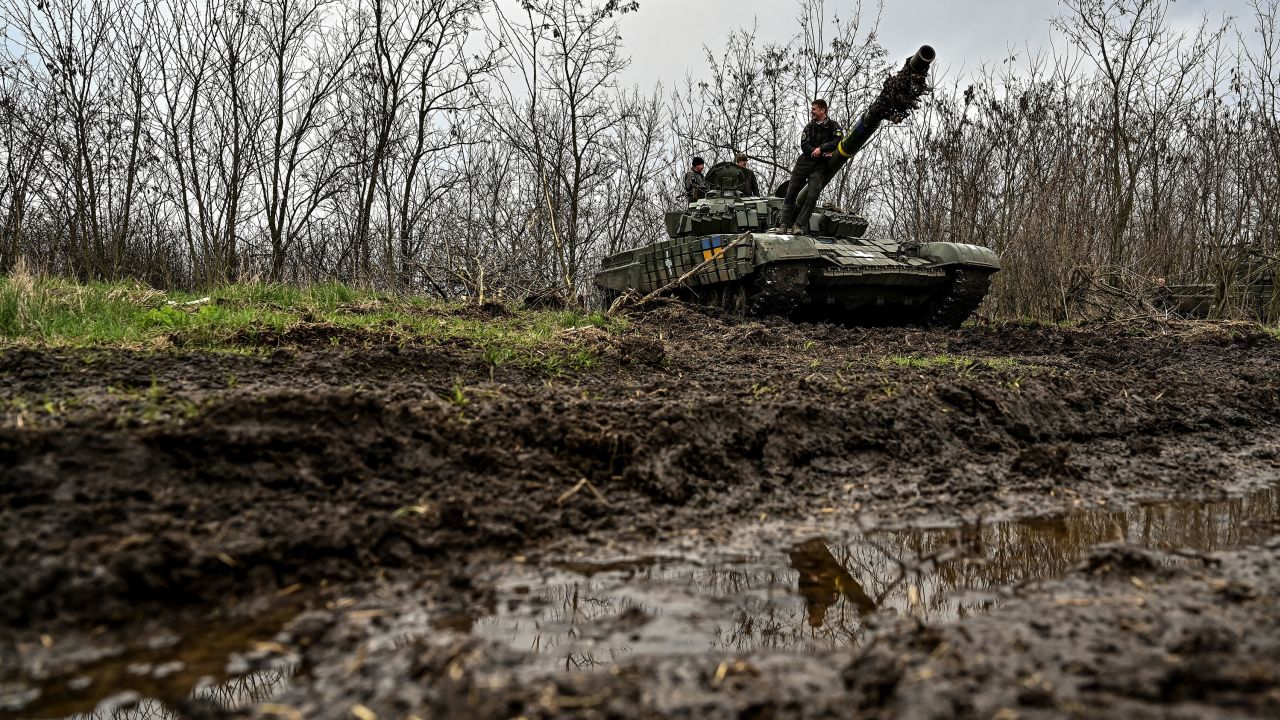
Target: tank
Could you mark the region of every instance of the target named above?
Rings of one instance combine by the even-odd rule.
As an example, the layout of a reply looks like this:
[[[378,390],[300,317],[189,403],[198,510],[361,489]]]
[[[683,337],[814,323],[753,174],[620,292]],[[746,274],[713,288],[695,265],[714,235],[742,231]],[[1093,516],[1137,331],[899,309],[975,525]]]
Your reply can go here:
[[[1148,298],[1156,309],[1169,315],[1187,318],[1213,318],[1244,317],[1270,323],[1280,317],[1280,301],[1275,284],[1277,259],[1256,249],[1247,248],[1241,251],[1228,280],[1222,283],[1166,283],[1165,278],[1157,278]]]
[[[987,247],[916,239],[901,241],[866,237],[867,220],[831,206],[817,208],[804,229],[781,232],[775,227],[782,213],[785,184],[769,197],[747,196],[745,171],[732,162],[714,164],[707,174],[710,193],[665,217],[668,239],[606,257],[594,280],[607,305],[628,290],[644,295],[665,288],[681,299],[742,314],[783,316],[796,320],[823,320],[854,324],[911,324],[957,327],[975,311],[988,291],[991,276],[1001,268],[998,256]],[[824,174],[829,179],[863,147],[884,120],[900,121],[918,106],[919,97],[927,91],[926,76],[935,52],[925,45],[884,86],[881,92],[841,141]]]

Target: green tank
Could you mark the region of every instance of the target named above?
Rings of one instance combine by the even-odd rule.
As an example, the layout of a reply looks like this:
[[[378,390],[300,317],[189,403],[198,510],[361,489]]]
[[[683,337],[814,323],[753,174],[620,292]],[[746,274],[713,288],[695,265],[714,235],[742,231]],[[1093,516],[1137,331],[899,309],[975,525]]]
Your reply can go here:
[[[785,185],[770,197],[746,196],[746,171],[728,162],[715,165],[706,174],[712,191],[683,210],[665,214],[668,239],[606,257],[594,279],[607,305],[626,291],[647,294],[663,288],[686,301],[721,307],[735,313],[864,324],[915,324],[957,327],[975,311],[988,291],[990,277],[1001,268],[998,256],[988,248],[965,244],[919,240],[899,241],[866,237],[867,220],[832,207],[818,208],[801,231],[782,232],[774,228],[782,212]],[[932,48],[924,45],[885,86],[827,162],[827,181],[862,148],[883,120],[899,121],[918,106],[918,98],[927,91],[926,76],[934,55]]]
[[[1280,317],[1280,299],[1276,286],[1276,270],[1280,263],[1276,258],[1255,249],[1244,249],[1228,277],[1219,283],[1186,283],[1166,284],[1164,277],[1157,279],[1149,297],[1155,308],[1172,316],[1188,318],[1218,318],[1241,317],[1271,323]]]

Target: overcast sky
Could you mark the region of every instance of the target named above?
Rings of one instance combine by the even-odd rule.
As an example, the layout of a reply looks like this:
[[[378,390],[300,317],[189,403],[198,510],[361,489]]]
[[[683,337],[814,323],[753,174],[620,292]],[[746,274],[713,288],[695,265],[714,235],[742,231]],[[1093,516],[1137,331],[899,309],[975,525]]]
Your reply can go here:
[[[898,63],[922,44],[932,44],[938,52],[940,70],[949,68],[950,77],[962,75],[986,62],[1000,62],[1011,48],[1024,60],[1028,46],[1034,52],[1047,47],[1051,36],[1050,18],[1062,12],[1058,0],[886,0],[879,31],[881,42]],[[649,89],[658,80],[668,89],[692,70],[697,77],[703,65],[703,44],[719,55],[728,30],[758,21],[760,41],[785,41],[798,32],[797,5],[793,0],[640,0],[640,12],[622,17],[623,50],[633,60],[623,79]],[[1194,27],[1206,11],[1214,21],[1226,14],[1240,19],[1239,27],[1246,32],[1253,28],[1252,13],[1246,0],[1178,0],[1171,11],[1171,20],[1180,26]],[[847,17],[855,0],[827,0],[827,7]],[[874,0],[867,0],[866,6],[874,8]]]

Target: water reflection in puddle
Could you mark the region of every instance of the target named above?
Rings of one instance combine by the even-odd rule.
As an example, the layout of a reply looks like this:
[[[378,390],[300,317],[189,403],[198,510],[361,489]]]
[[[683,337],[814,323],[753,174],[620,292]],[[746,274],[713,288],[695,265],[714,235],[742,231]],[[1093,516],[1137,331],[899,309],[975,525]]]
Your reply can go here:
[[[298,670],[298,657],[273,642],[263,642],[299,611],[295,604],[285,604],[261,615],[236,623],[222,621],[191,628],[182,643],[169,648],[139,649],[89,665],[72,677],[58,677],[35,684],[22,683],[18,692],[27,697],[13,697],[13,708],[0,703],[0,718],[69,718],[75,720],[122,720],[181,717],[172,707],[185,698],[199,699],[225,711],[242,709],[272,699],[289,688]],[[250,658],[260,657],[255,670],[250,672]]]
[[[1006,588],[1061,577],[1094,545],[1118,541],[1153,549],[1213,552],[1266,539],[1280,530],[1280,490],[1270,489],[1217,503],[1173,502],[1120,511],[1083,510],[1057,518],[954,529],[882,531],[842,538],[810,536],[777,550],[753,550],[759,537],[745,534],[731,547],[715,554],[577,558],[548,567],[504,566],[483,583],[496,585],[496,602],[478,616],[443,616],[425,633],[422,612],[407,614],[402,640],[467,632],[533,654],[519,671],[534,673],[548,669],[591,670],[636,655],[772,652],[809,653],[858,644],[872,616],[896,613],[938,623],[986,611],[999,604]],[[172,718],[174,701],[190,696],[207,699],[224,710],[240,709],[275,698],[293,682],[297,657],[251,674],[228,667],[227,659],[273,634],[297,608],[285,608],[235,628],[207,628],[173,651],[148,651],[106,661],[86,670],[84,676],[24,688],[41,691],[15,715],[0,709],[3,717]],[[1171,562],[1196,560],[1174,556]]]
[[[880,611],[932,621],[947,621],[986,611],[998,604],[1006,588],[1061,577],[1094,545],[1118,541],[1153,549],[1209,552],[1231,548],[1270,537],[1280,519],[1280,491],[1269,489],[1216,503],[1171,502],[1122,511],[1082,510],[1057,518],[956,529],[881,531],[840,540],[812,536],[782,551],[718,556],[579,559],[550,568],[504,568],[493,611],[476,618],[448,618],[438,627],[464,631],[535,654],[540,669],[592,669],[632,655],[775,651],[805,653],[857,644],[865,631],[867,617]]]
[[[131,720],[154,719],[174,720],[183,716],[173,709],[174,702],[183,697],[201,700],[223,711],[241,710],[274,698],[289,688],[297,670],[297,664],[282,664],[271,668],[235,676],[219,683],[210,676],[203,677],[192,689],[190,684],[158,684],[149,678],[142,681],[125,681],[109,688],[112,693],[98,700],[86,700],[71,687],[65,693],[56,690],[34,697],[34,701],[12,717],[33,718],[52,718],[63,717],[69,720]],[[91,710],[78,711],[66,709],[86,706],[86,701]],[[152,688],[146,693],[131,689],[136,687]],[[10,717],[11,713],[0,713],[0,717]]]
[[[189,693],[192,698],[203,700],[223,711],[241,710],[272,699],[287,690],[297,669],[294,664],[237,676],[222,683],[203,682]],[[166,702],[151,696],[142,697],[136,692],[125,691],[109,697],[100,702],[93,711],[66,716],[70,720],[176,720],[183,716],[170,707],[173,697]]]

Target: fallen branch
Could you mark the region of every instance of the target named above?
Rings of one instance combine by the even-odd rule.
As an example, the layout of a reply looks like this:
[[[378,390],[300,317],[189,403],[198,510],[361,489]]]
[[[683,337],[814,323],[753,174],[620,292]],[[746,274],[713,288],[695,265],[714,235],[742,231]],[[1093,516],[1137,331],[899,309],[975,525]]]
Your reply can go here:
[[[185,302],[178,302],[173,300],[165,301],[167,306],[178,308],[189,308],[209,303],[212,299],[208,296]]]
[[[1071,273],[1074,280],[1074,286],[1067,296],[1079,295],[1077,302],[1084,304],[1092,304],[1101,314],[1112,316],[1105,320],[1094,320],[1093,322],[1103,326],[1143,319],[1158,320],[1168,320],[1169,313],[1157,308],[1149,299],[1138,293],[1106,283],[1100,276],[1082,267],[1078,267]],[[1120,318],[1114,317],[1118,303],[1122,303],[1137,313],[1131,316]],[[1099,295],[1112,299],[1110,303],[1091,301],[1082,295],[1090,288]]]
[[[1194,551],[1174,548],[1167,551],[1170,554],[1175,556],[1199,561],[1206,566],[1216,567],[1221,565],[1221,560],[1212,556]]]
[[[752,233],[743,233],[728,244],[719,249],[719,253],[704,261],[674,280],[656,289],[632,303],[637,306],[642,305],[660,295],[684,284],[687,280],[703,270],[710,265],[725,256],[728,252],[752,237]],[[608,312],[612,313],[616,309],[626,304],[621,301],[631,296],[625,295],[617,299]]]
[[[603,504],[608,505],[609,503],[598,489],[586,478],[582,478],[569,490],[562,494],[557,501],[557,505],[561,505],[576,494],[585,487],[593,494],[593,496]]]

